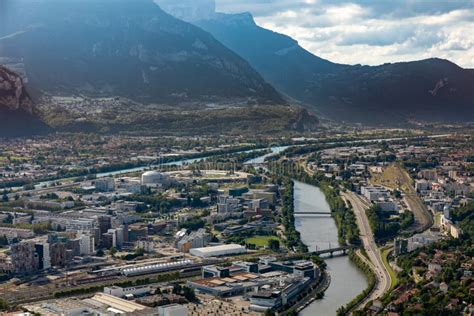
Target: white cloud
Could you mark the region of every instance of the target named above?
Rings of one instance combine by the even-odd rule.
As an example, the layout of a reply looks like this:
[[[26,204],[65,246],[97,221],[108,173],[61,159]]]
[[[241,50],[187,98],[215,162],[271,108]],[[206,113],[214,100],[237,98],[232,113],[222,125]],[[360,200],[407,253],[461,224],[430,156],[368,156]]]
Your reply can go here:
[[[304,47],[319,56],[336,62],[354,64],[368,64],[372,65],[390,62],[404,61],[435,57],[450,59],[463,67],[474,68],[474,0],[351,0],[217,0],[217,10],[225,12],[238,12],[249,11],[254,15],[258,24],[264,27],[293,37]]]

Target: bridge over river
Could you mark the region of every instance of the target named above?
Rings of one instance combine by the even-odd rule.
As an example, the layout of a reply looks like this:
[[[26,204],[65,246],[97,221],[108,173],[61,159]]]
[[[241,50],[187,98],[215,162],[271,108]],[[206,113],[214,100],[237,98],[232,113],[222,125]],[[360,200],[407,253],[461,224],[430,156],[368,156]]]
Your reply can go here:
[[[315,215],[321,215],[328,216],[332,216],[332,213],[324,212],[319,212],[315,211],[313,212],[295,212],[294,215],[300,217]]]
[[[313,252],[311,252],[311,254],[319,256],[326,254],[329,254],[331,258],[332,257],[333,257],[335,253],[339,253],[341,255],[346,255],[349,250],[357,248],[356,247],[352,245],[348,245],[346,246],[339,246],[337,247],[320,250],[317,250]]]

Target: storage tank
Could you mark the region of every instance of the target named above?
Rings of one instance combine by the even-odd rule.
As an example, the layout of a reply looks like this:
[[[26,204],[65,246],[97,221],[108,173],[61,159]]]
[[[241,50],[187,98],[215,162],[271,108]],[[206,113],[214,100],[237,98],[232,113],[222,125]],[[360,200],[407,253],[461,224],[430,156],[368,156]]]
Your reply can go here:
[[[148,171],[144,173],[143,172],[141,179],[142,186],[143,185],[162,185],[166,183],[167,181],[167,177],[163,174],[159,172],[155,171]]]

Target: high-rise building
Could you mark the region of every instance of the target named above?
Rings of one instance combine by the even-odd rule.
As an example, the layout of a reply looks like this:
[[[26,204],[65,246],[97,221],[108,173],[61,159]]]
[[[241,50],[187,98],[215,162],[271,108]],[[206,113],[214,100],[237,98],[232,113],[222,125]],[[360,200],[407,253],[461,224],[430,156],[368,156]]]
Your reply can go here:
[[[79,237],[80,255],[84,256],[91,255],[95,253],[95,244],[94,237],[89,235],[84,234]]]
[[[68,250],[71,250],[73,256],[79,256],[80,254],[80,241],[77,237],[76,239],[72,239],[68,240],[67,247]]]
[[[100,229],[100,234],[101,236],[106,233],[108,232],[108,231],[111,227],[111,217],[109,216],[99,216],[97,219],[98,223],[99,231]]]
[[[115,229],[116,237],[116,244],[119,249],[122,248],[122,247],[124,243],[124,226],[121,226]]]
[[[65,244],[61,242],[56,242],[58,243],[52,243],[50,247],[51,265],[54,266],[62,267],[66,265],[67,261],[66,249],[66,245]]]
[[[10,249],[11,251],[11,257],[13,269],[13,272],[22,274],[31,273],[38,270],[38,258],[36,254],[34,242],[28,241],[29,242],[24,242],[13,244]]]
[[[51,268],[50,246],[50,244],[48,243],[36,243],[35,246],[35,250],[38,261],[38,268],[39,270],[43,270]]]
[[[116,237],[114,232],[107,232],[101,236],[101,242],[100,244],[101,248],[105,249],[109,249],[113,247],[116,247]]]

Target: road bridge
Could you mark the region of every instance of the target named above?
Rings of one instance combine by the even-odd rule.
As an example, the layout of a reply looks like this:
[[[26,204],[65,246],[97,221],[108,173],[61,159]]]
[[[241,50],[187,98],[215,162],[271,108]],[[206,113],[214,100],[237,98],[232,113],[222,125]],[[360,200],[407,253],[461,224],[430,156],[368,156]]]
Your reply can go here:
[[[326,249],[322,250],[317,250],[311,253],[312,254],[318,256],[326,254],[329,254],[331,258],[332,256],[333,258],[334,253],[340,253],[344,255],[346,255],[349,250],[354,249],[357,247],[352,245],[348,245],[346,246],[342,246],[331,248]]]

